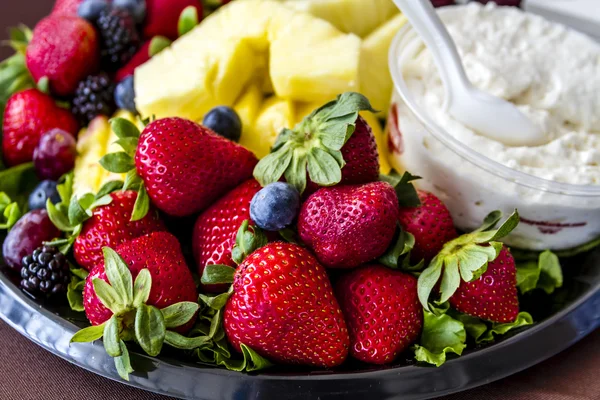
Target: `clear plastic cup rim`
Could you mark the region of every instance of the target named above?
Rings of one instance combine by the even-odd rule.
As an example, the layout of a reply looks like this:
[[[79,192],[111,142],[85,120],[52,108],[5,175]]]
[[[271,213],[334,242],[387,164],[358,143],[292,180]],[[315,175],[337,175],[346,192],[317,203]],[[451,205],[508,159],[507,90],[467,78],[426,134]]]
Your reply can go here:
[[[462,158],[488,172],[505,180],[533,189],[562,195],[588,197],[600,197],[600,185],[579,185],[552,181],[510,168],[470,148],[451,135],[435,122],[430,117],[415,101],[405,82],[402,72],[399,66],[402,55],[408,49],[402,48],[402,43],[405,36],[412,32],[412,28],[408,22],[396,35],[392,42],[389,53],[389,68],[394,84],[394,88],[411,111],[432,135],[449,149]]]

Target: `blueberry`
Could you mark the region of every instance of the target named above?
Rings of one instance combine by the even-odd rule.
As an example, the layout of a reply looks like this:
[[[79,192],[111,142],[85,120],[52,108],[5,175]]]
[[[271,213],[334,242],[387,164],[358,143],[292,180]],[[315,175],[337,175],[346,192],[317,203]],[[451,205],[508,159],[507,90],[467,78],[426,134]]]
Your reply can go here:
[[[218,134],[226,138],[235,142],[239,142],[242,131],[242,123],[240,118],[236,112],[232,108],[224,106],[220,106],[214,108],[207,113],[204,118],[202,124],[206,127],[212,130]]]
[[[98,18],[101,12],[106,11],[110,8],[110,3],[106,0],[85,0],[78,6],[78,15],[82,18],[87,20],[91,22],[95,22]]]
[[[113,0],[112,4],[114,8],[126,10],[133,18],[137,24],[141,24],[144,20],[146,16],[146,0]]]
[[[48,198],[50,198],[53,204],[60,202],[60,196],[56,188],[58,183],[49,180],[45,180],[40,183],[33,191],[29,197],[28,204],[30,210],[42,209],[46,209],[46,203]]]
[[[134,80],[133,76],[128,76],[116,86],[115,93],[115,102],[119,108],[127,110],[133,113],[137,113],[135,102]]]
[[[250,216],[257,226],[268,231],[279,231],[291,225],[298,213],[300,205],[300,196],[297,190],[292,186],[286,183],[279,182],[268,185],[257,193],[251,201],[250,210]]]

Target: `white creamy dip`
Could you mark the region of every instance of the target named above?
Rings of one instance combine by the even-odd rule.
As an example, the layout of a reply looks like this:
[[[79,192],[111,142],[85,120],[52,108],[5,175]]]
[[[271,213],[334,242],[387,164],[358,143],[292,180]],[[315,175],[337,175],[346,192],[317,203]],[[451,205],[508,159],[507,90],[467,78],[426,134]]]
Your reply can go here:
[[[481,6],[475,2],[465,6],[451,7],[444,10],[442,17],[459,49],[467,74],[473,84],[479,88],[517,104],[520,110],[539,126],[546,135],[547,143],[536,147],[509,147],[479,134],[452,118],[443,108],[445,92],[432,56],[424,47],[412,59],[401,66],[406,85],[418,105],[443,129],[469,147],[504,165],[548,180],[579,185],[600,185],[600,44],[585,36],[566,27],[511,7]],[[489,121],[494,125],[503,121]]]

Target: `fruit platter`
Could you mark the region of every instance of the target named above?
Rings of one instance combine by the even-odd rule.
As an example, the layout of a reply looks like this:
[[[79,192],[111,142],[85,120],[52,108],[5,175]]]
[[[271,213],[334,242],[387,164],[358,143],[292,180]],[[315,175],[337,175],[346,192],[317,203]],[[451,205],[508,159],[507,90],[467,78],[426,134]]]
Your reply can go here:
[[[600,45],[588,36],[520,9],[519,1],[475,2],[432,1],[459,54],[472,85],[510,104],[535,127],[536,140],[520,135],[494,136],[454,115],[446,71],[403,12],[390,0],[56,0],[52,12],[33,27],[15,24],[7,43],[15,53],[0,63],[1,150],[0,155],[0,317],[19,332],[52,353],[102,376],[161,394],[188,399],[293,398],[431,398],[481,385],[523,370],[563,350],[600,326]],[[489,131],[503,121],[491,119]]]

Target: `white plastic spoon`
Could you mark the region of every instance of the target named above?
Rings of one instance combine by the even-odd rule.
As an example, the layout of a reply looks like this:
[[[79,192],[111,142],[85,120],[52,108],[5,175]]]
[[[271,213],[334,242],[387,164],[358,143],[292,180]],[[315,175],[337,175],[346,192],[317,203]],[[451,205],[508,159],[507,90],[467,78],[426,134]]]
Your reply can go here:
[[[512,103],[475,88],[467,77],[455,44],[429,0],[393,0],[398,7],[408,19],[413,27],[420,36],[432,54],[446,89],[445,107],[454,118],[483,135],[509,146],[537,146],[546,142],[543,132]]]

